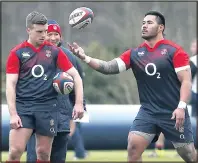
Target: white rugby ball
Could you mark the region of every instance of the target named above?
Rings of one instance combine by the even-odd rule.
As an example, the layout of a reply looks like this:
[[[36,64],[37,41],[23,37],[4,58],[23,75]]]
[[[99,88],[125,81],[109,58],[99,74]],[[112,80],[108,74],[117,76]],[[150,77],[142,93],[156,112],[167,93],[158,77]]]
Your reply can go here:
[[[81,7],[76,9],[70,14],[69,19],[69,23],[73,29],[74,28],[80,29],[84,28],[88,25],[92,23],[94,17],[94,13],[93,12],[90,8],[85,7]]]

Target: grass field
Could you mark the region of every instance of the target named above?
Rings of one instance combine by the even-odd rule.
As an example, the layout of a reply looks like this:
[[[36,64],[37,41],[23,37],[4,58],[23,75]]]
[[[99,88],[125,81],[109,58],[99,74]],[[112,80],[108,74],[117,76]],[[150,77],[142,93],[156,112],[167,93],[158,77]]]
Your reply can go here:
[[[116,150],[112,151],[108,150],[107,151],[101,150],[102,151],[96,150],[98,151],[88,151],[88,157],[81,161],[91,161],[89,162],[98,161],[127,161],[127,152],[123,150]],[[176,162],[181,161],[183,160],[179,157],[177,155],[175,151],[176,150],[165,150],[165,151],[164,155],[158,158],[149,158],[148,156],[151,151],[149,150],[147,150],[143,155],[143,161],[156,162],[162,161],[169,162]],[[67,161],[72,161],[77,162],[73,160],[73,155],[74,155],[73,151],[68,151],[67,156]],[[8,153],[6,152],[2,152],[2,161],[4,161],[7,159]],[[21,161],[25,161],[26,159],[26,153],[24,153]]]

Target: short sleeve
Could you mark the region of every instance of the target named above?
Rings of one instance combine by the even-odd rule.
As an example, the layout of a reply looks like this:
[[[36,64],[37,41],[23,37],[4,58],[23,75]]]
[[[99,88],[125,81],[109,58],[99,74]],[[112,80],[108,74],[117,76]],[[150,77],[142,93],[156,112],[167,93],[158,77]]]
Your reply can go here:
[[[6,73],[10,73],[17,74],[19,73],[20,64],[19,59],[16,54],[15,52],[11,51],[8,57],[6,65]]]
[[[123,53],[117,58],[116,59],[117,62],[119,67],[119,72],[125,71],[126,70],[130,68],[131,67],[130,63],[131,49],[128,50]]]
[[[190,68],[190,66],[189,57],[187,53],[181,49],[180,49],[174,54],[173,59],[173,63],[176,73],[182,70],[184,70]]]
[[[68,58],[62,50],[60,48],[59,54],[58,52],[57,64],[58,68],[62,70],[63,71],[67,71],[71,68],[73,67],[72,63],[70,62]]]

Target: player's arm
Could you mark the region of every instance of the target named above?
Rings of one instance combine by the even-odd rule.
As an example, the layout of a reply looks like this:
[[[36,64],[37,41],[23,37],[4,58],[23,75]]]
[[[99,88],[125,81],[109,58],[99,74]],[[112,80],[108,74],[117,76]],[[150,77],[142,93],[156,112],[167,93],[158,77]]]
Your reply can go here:
[[[6,95],[9,111],[11,116],[17,114],[16,107],[16,85],[18,80],[19,66],[19,60],[17,56],[14,52],[11,52],[8,58],[6,65]]]
[[[77,61],[77,57],[74,56],[71,51],[65,48],[62,48],[62,49],[66,54],[73,66],[75,67],[79,74],[82,79],[83,79],[83,70],[78,60]]]
[[[183,103],[184,108],[186,108],[185,104],[186,105],[189,102],[191,94],[191,90],[192,82],[191,72],[189,60],[189,56],[182,50],[178,50],[176,53],[173,58],[173,62],[178,78],[181,83],[180,94],[180,100],[181,108]]]
[[[84,50],[75,43],[73,43],[73,45],[68,44],[69,47],[72,52],[78,57],[85,62],[92,68],[101,73],[106,74],[117,74],[123,71],[128,69],[130,65],[126,64],[125,60],[124,60],[121,58],[116,58],[110,61],[105,61],[90,57],[85,54]],[[129,55],[127,54],[130,52],[126,52],[128,53],[124,55],[127,55],[127,60],[129,59]],[[125,56],[124,58],[126,58]]]
[[[75,67],[79,74],[82,80],[82,69],[79,64],[76,57],[72,54],[72,52],[65,48],[62,48],[63,51],[66,55],[74,67]],[[72,104],[73,107],[75,104],[75,92],[73,91],[69,94],[69,98]],[[85,101],[83,98],[83,103],[84,105],[84,101]]]
[[[178,79],[179,79],[181,83],[180,96],[180,101],[183,101],[187,103],[189,101],[191,94],[191,89],[192,85],[191,78],[191,72],[190,67],[189,69],[183,70],[177,73]]]
[[[83,82],[84,74],[83,69],[80,63],[77,58],[77,57],[74,56],[75,64],[76,66],[75,67],[79,74]],[[84,109],[86,112],[86,101],[84,96],[83,98],[83,103]],[[75,93],[74,93],[72,98],[75,99]],[[84,83],[83,86],[84,88]]]
[[[178,129],[183,126],[185,118],[185,113],[184,109],[188,108],[187,107],[187,104],[189,101],[191,93],[191,84],[192,86],[191,79],[191,73],[189,61],[189,57],[182,49],[178,49],[180,50],[177,50],[173,57],[173,65],[175,69],[178,79],[181,83],[180,92],[180,100],[177,107],[172,114],[171,120],[172,119],[176,119],[175,126],[176,130],[180,130]]]
[[[11,115],[15,115],[17,114],[16,107],[16,86],[18,79],[18,74],[8,74],[7,72],[6,77],[6,94],[7,102],[9,110],[10,115],[13,116]]]
[[[116,74],[120,73],[118,64],[116,59],[114,59],[110,61],[105,61],[89,57],[90,56],[85,56],[85,61],[90,67],[103,74]]]
[[[70,75],[71,75],[74,81],[75,93],[76,97],[75,98],[75,104],[77,104],[82,105],[83,103],[83,87],[82,80],[79,74],[75,68],[73,66],[66,55],[64,53],[62,50],[60,50],[57,61],[57,64],[60,69],[66,72]]]
[[[66,72],[73,77],[74,81],[75,90],[74,88],[75,94],[75,104],[83,104],[83,97],[82,99],[83,95],[83,87],[82,80],[79,74],[75,68],[73,67],[71,68],[67,71]]]

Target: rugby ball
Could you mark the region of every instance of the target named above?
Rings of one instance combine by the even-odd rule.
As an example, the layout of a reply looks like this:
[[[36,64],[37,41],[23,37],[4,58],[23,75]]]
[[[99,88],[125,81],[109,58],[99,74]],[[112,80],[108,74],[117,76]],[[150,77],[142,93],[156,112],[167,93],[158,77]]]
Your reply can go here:
[[[88,25],[92,23],[94,17],[94,13],[93,12],[90,8],[85,7],[81,7],[76,9],[70,14],[69,19],[69,23],[72,28],[82,29],[86,27]]]
[[[69,94],[74,88],[74,83],[73,79],[70,75],[65,72],[61,72],[57,73],[53,79],[53,86],[57,93],[58,92],[60,94],[65,95]]]

